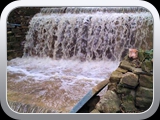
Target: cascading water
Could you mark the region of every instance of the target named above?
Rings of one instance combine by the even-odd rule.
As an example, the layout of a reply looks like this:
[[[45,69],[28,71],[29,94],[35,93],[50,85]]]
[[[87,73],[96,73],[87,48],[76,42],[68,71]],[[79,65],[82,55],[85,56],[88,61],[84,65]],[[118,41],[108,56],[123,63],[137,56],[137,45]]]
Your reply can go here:
[[[126,54],[129,48],[134,48],[147,50],[153,48],[153,19],[151,13],[144,8],[138,7],[67,7],[59,7],[55,8],[42,8],[40,13],[38,13],[31,19],[24,47],[24,54],[22,58],[18,58],[8,61],[7,73],[8,77],[8,89],[16,94],[20,90],[24,97],[20,95],[16,97],[9,97],[15,100],[23,102],[26,102],[26,99],[30,98],[30,103],[48,107],[59,111],[66,112],[70,111],[75,104],[94,86],[103,80],[109,78],[110,74],[118,67],[120,61]]]
[[[24,52],[24,56],[37,56],[44,57],[49,56],[54,59],[58,59],[61,58],[66,59],[71,58],[89,60],[89,61],[94,59],[101,60],[106,60],[110,59],[119,61],[120,59],[128,48],[136,48],[149,49],[153,45],[148,46],[148,42],[151,44],[152,41],[153,23],[152,15],[144,9],[139,8],[139,12],[135,11],[136,12],[132,12],[138,8],[127,8],[123,9],[117,8],[110,8],[108,13],[106,8],[73,8],[65,8],[65,14],[63,13],[64,9],[60,8],[54,9],[45,8],[31,20],[30,25],[30,29],[27,34]],[[126,11],[126,13],[121,13],[113,12],[114,9],[118,11]],[[102,12],[105,10],[106,12]]]

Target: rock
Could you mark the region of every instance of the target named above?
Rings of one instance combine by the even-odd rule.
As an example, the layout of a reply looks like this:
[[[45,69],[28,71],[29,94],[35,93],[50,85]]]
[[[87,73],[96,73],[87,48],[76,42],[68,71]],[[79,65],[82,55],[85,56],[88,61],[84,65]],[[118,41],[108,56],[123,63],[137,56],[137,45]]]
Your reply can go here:
[[[134,103],[135,99],[135,91],[134,90],[130,90],[130,93],[126,94],[128,95],[123,95],[122,98],[123,103],[125,101],[133,101]]]
[[[133,67],[132,67],[130,62],[125,60],[123,60],[122,62],[121,60],[120,67],[130,71],[132,71]]]
[[[132,72],[136,74],[145,74],[145,72],[140,68],[132,68]]]
[[[136,97],[136,106],[140,108],[141,109],[146,110],[150,107],[152,103],[152,99],[148,98],[140,97]]]
[[[131,71],[136,74],[138,75],[141,74],[148,75],[152,76],[153,74],[150,72],[146,72],[141,69],[143,68],[136,68],[132,67]]]
[[[90,112],[91,113],[101,113],[96,109],[95,109]]]
[[[115,70],[119,72],[120,72],[124,74],[125,73],[129,71],[127,70],[119,67]]]
[[[146,110],[151,106],[153,98],[153,89],[151,89],[143,87],[138,87],[137,91],[136,92],[136,106],[144,110]]]
[[[153,70],[153,64],[151,60],[145,60],[142,64],[141,66],[142,70],[148,72],[152,72]]]
[[[124,87],[122,86],[124,85],[118,84],[117,87],[117,91],[115,91],[119,94],[123,94],[126,95],[130,93],[131,91],[132,90]]]
[[[140,63],[139,59],[135,59],[131,61],[131,66],[135,68],[140,68],[141,66],[141,61]]]
[[[113,71],[110,77],[110,82],[115,83],[119,83],[120,80],[123,74],[122,73],[118,71],[114,71],[114,73]]]
[[[102,99],[101,97],[101,101],[97,103],[95,109],[99,111],[101,113],[102,112],[102,108],[100,107],[102,107],[101,103]]]
[[[131,62],[124,60],[120,63],[120,67],[121,67],[132,72],[136,74],[140,74],[153,75],[151,72],[147,72],[142,70],[142,68],[137,68],[132,66]]]
[[[108,90],[106,93],[97,105],[96,108],[97,109],[101,112],[106,113],[116,113],[120,111],[120,100],[117,95],[114,91]]]
[[[134,102],[132,101],[123,101],[125,102],[121,104],[121,106],[124,112],[127,113],[133,113],[137,111],[138,110],[135,106]]]
[[[121,102],[120,105],[121,106],[117,107],[119,104],[115,104],[117,103],[115,99],[112,99],[112,97],[111,92],[107,92],[96,106],[96,107],[100,112],[109,113],[118,112],[133,113],[137,113],[142,112],[150,107],[152,103],[153,95],[153,79],[152,66],[153,68],[152,56],[147,58],[146,57],[143,50],[138,53],[138,58],[135,59],[130,56],[126,56],[124,60],[122,60],[118,68],[112,73],[110,78],[110,82],[108,85],[108,90],[113,92],[116,93],[118,103]],[[148,63],[150,61],[152,64]],[[117,110],[114,109],[117,108]]]
[[[130,93],[125,94],[127,95],[122,96],[122,101],[121,108],[124,110],[122,111],[128,112],[132,112],[132,113],[137,111],[137,109],[135,105],[135,91],[134,90],[130,90]]]
[[[108,90],[116,91],[117,87],[117,83],[109,83],[108,86]]]
[[[140,75],[139,81],[140,85],[140,86],[149,88],[153,88],[153,76],[144,75]]]
[[[139,84],[138,80],[138,76],[135,74],[131,72],[127,72],[126,75],[125,73],[121,79],[120,83],[124,86],[130,88],[134,88]]]
[[[136,97],[148,98],[152,99],[153,97],[153,89],[151,89],[143,87],[138,87],[136,91]]]

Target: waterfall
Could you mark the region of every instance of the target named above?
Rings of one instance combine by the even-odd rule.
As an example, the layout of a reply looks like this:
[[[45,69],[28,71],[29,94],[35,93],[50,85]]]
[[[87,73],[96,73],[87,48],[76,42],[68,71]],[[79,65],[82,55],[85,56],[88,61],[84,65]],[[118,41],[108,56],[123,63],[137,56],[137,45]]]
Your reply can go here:
[[[30,20],[28,32],[26,34],[23,57],[13,59],[7,62],[7,93],[8,101],[15,101],[15,104],[10,103],[11,108],[16,111],[25,112],[47,112],[47,110],[52,110],[65,112],[69,112],[84,95],[93,87],[102,81],[109,78],[111,74],[118,66],[120,61],[127,53],[129,48],[134,48],[147,50],[153,48],[153,19],[151,13],[144,8],[140,7],[55,7],[53,8],[43,8]],[[106,91],[107,87],[103,91],[99,95]],[[38,110],[36,106],[41,106]]]
[[[151,13],[144,8],[138,7],[125,7],[123,8],[109,7],[61,7],[59,8],[42,8],[40,12],[34,16],[30,22],[29,30],[26,36],[26,40],[24,48],[24,56],[35,56],[44,57],[48,56],[54,59],[79,59],[83,61],[88,60],[88,61],[95,60],[107,60],[118,61],[125,56],[128,49],[131,48],[143,49],[145,50],[150,49],[154,46],[152,45],[153,39],[153,19]]]

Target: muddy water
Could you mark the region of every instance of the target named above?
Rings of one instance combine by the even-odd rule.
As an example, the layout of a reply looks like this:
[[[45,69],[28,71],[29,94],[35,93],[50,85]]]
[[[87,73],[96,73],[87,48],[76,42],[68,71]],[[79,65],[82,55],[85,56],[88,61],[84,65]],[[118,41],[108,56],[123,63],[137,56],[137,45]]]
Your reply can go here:
[[[76,60],[54,60],[50,58],[45,58],[30,57],[26,58],[17,58],[7,62],[7,84],[8,100],[16,101],[28,104],[36,105],[50,109],[60,112],[69,112],[74,106],[90,89],[101,81],[105,80],[110,76],[111,72],[117,68],[119,62],[115,62],[107,61],[108,62],[100,61],[83,62]],[[104,91],[105,93],[105,89],[99,94],[100,96]]]

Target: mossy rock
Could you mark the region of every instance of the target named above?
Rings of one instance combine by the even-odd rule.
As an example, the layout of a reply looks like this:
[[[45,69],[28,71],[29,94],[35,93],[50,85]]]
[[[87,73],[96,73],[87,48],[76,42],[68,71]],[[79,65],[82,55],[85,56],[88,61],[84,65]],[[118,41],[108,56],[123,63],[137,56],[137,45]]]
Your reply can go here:
[[[126,95],[130,93],[131,91],[131,89],[125,88],[122,84],[118,84],[117,87],[117,91],[115,91],[119,94],[123,94]]]
[[[138,87],[136,91],[136,97],[148,98],[153,99],[153,89],[151,89],[144,87]]]
[[[136,101],[136,106],[140,109],[144,111],[148,109],[150,108],[148,107],[150,107],[152,103],[152,99],[144,97],[136,97],[135,103]]]
[[[151,60],[147,60],[147,58],[142,64],[141,66],[142,70],[148,72],[152,72],[153,70],[153,64]]]
[[[153,76],[144,75],[140,75],[139,80],[140,86],[153,89]]]

